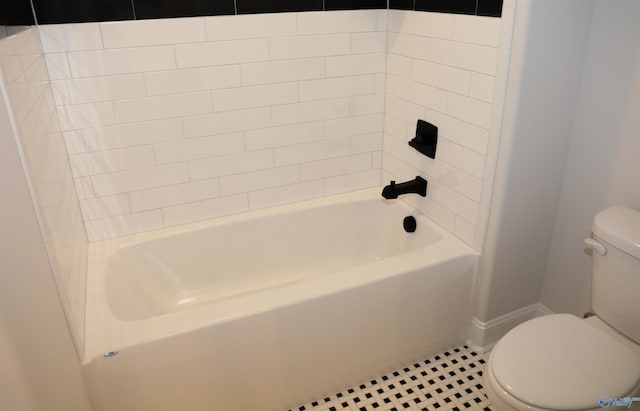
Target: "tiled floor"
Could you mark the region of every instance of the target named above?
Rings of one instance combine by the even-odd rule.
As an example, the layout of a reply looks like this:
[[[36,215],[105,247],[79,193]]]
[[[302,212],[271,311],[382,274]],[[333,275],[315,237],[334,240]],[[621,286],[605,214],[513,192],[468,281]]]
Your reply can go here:
[[[379,411],[424,410],[455,411],[472,410],[491,411],[491,405],[485,395],[482,383],[482,373],[489,354],[477,354],[464,346],[451,349],[427,359],[326,398],[319,399],[289,411]]]

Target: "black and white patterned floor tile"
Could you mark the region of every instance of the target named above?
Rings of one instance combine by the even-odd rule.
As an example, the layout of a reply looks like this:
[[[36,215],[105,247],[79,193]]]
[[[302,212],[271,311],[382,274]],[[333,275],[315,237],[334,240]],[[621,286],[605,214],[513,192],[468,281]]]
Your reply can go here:
[[[337,394],[305,404],[289,411],[388,411],[419,410],[458,411],[469,410],[491,411],[491,405],[484,392],[482,381],[482,375],[489,353],[479,354],[471,351],[466,345],[450,349],[423,361],[408,366]]]

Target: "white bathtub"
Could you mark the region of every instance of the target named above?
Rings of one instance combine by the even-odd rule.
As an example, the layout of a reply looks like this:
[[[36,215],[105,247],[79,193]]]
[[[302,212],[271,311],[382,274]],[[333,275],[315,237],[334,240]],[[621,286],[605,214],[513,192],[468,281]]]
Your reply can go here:
[[[375,189],[171,228],[160,231],[92,244],[89,259],[86,328],[86,356],[82,367],[97,410],[141,410],[281,410],[332,393],[464,341],[471,315],[469,306],[477,253],[398,200],[383,200]],[[409,214],[417,217],[417,229],[413,234],[403,231],[403,218]],[[104,357],[110,351],[118,351],[118,355]]]

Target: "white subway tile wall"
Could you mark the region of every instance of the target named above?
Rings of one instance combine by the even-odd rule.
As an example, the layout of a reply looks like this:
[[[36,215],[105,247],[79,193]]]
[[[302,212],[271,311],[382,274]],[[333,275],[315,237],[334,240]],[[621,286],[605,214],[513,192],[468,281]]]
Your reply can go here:
[[[428,198],[404,198],[474,248],[481,250],[489,211],[498,146],[514,15],[508,11],[500,18],[395,10],[372,10],[288,13],[39,26],[62,136],[70,157],[70,166],[84,220],[91,241],[202,219],[355,190],[422,175],[430,179]],[[423,157],[408,146],[418,119],[428,120],[440,128],[437,160]],[[30,94],[16,91],[23,100]]]
[[[39,26],[64,142],[70,153],[70,172],[74,179],[89,240],[96,241],[199,220],[380,185],[385,100],[384,95],[387,41],[387,10],[358,10],[149,20]],[[478,80],[477,93],[486,96],[486,81]]]
[[[498,146],[510,48],[513,12],[499,18],[409,11],[389,10],[388,25],[384,136],[382,166],[383,184],[392,179],[401,181],[421,175],[429,179],[428,198],[406,197],[407,201],[459,238],[478,250],[482,250],[489,212]],[[407,143],[414,135],[417,119],[429,121],[439,128],[437,158],[433,160],[417,154]]]

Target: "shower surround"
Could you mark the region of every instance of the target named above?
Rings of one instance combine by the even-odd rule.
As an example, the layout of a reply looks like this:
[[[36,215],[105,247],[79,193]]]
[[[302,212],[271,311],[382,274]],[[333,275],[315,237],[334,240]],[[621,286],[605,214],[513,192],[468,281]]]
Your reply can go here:
[[[429,181],[429,197],[402,199],[478,251],[483,247],[499,139],[514,3],[505,2],[502,18],[397,10],[366,10],[201,17],[95,23],[43,25],[3,41],[2,70],[34,196],[79,354],[83,354],[87,243],[378,186],[391,179],[404,180],[423,174]],[[436,160],[422,157],[407,145],[419,117],[439,126],[440,139]],[[42,147],[53,145],[46,157],[30,159],[29,146],[34,134],[20,124],[38,128]],[[25,81],[38,91],[25,112],[19,93],[11,93]],[[25,72],[39,70],[40,77],[17,76],[11,60],[19,61]],[[34,48],[23,54],[14,46],[29,38]],[[53,170],[60,170],[53,185],[38,184]],[[22,123],[23,112],[48,114]]]

